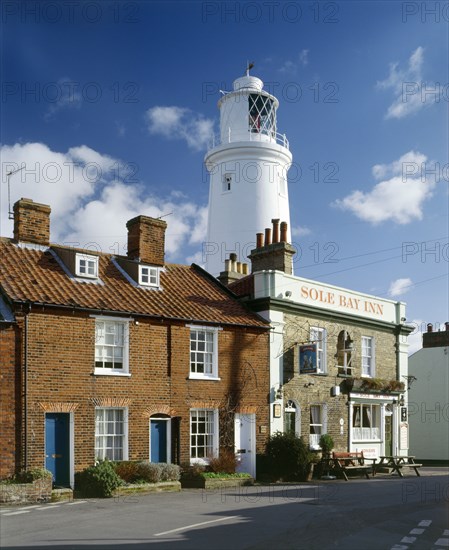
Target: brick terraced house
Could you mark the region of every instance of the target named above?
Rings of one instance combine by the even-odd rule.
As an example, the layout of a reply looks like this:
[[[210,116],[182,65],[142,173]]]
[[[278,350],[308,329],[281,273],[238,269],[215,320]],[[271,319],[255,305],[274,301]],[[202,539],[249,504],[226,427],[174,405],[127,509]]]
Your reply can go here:
[[[140,215],[128,222],[128,255],[121,256],[50,244],[50,207],[23,198],[14,204],[14,238],[0,238],[0,312],[1,446],[0,479],[22,469],[45,466],[53,472],[57,486],[73,485],[74,473],[94,463],[97,458],[140,460],[180,463],[191,461],[205,462],[226,447],[237,450],[241,459],[240,469],[255,475],[255,452],[262,452],[269,429],[269,411],[267,399],[269,384],[269,324],[238,301],[229,290],[200,267],[164,263],[164,249],[166,222]]]
[[[336,450],[363,451],[367,457],[395,454],[408,455],[407,385],[408,377],[407,337],[414,328],[405,324],[405,304],[293,275],[293,258],[296,249],[287,242],[287,224],[272,219],[273,227],[257,235],[257,247],[251,251],[252,274],[247,275],[233,254],[219,278],[249,306],[272,324],[270,380],[270,425],[272,433],[277,431],[292,432],[303,436],[313,450],[320,450],[319,442],[321,434],[328,433],[333,437]]]

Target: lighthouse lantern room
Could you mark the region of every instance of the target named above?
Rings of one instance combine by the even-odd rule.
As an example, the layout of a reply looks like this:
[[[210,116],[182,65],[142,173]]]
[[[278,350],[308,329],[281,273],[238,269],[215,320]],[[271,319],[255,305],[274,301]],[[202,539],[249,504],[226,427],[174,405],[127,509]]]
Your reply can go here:
[[[220,133],[205,156],[205,163],[210,176],[208,232],[203,248],[203,257],[206,262],[206,268],[212,275],[218,275],[223,269],[225,259],[232,253],[236,254],[240,261],[245,261],[251,250],[255,248],[254,235],[270,226],[272,219],[280,219],[290,226],[287,175],[292,159],[287,138],[277,132],[276,113],[279,103],[275,97],[263,89],[263,81],[249,74],[248,69],[246,75],[235,80],[232,92],[224,92],[218,103],[220,114]]]

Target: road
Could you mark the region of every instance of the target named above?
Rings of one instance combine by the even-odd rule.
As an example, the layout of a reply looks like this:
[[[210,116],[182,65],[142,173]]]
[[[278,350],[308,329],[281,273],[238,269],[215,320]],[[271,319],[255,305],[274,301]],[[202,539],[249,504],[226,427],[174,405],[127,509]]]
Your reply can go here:
[[[449,550],[449,473],[447,469],[422,469],[422,477],[408,476],[402,479],[391,476],[377,476],[373,479],[322,481],[296,485],[291,484],[247,487],[218,491],[184,490],[180,493],[168,493],[30,506],[2,508],[0,512],[1,548],[75,549],[102,548],[141,550],[151,548],[172,550],[203,549],[281,549],[407,550]]]

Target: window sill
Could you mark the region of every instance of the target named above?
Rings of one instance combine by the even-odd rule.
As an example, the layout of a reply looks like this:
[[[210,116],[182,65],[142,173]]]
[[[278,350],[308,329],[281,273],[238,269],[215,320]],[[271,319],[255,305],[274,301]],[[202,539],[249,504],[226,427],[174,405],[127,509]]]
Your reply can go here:
[[[122,372],[102,371],[104,370],[95,369],[93,375],[98,376],[96,375],[103,376],[123,377],[131,377],[131,373]]]
[[[214,376],[200,375],[192,373],[191,373],[188,378],[188,379],[195,380],[215,381],[221,381],[221,378],[219,377]]]
[[[311,375],[316,376],[328,376],[328,373],[326,372],[316,372],[318,373],[314,373]]]

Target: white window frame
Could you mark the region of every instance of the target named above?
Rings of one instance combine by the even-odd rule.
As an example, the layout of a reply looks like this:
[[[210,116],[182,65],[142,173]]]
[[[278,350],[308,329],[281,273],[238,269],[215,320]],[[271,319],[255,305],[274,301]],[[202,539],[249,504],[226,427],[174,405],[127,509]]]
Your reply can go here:
[[[130,319],[101,316],[95,316],[95,348],[94,352],[95,356],[95,364],[94,375],[100,375],[125,376],[130,376],[129,369],[129,327]],[[100,343],[98,332],[100,324],[104,324],[104,329],[109,324],[119,325],[123,327],[123,344],[119,346],[115,346],[115,344]],[[110,347],[122,347],[122,367],[113,368],[97,366],[97,362],[104,357],[103,353],[98,353],[100,346],[101,348]]]
[[[326,404],[318,403],[312,403],[310,406],[309,416],[311,416],[312,407],[318,407],[320,412],[319,422],[313,424],[310,418],[309,421],[309,445],[310,449],[315,450],[322,450],[319,444],[319,440],[322,435],[327,433],[327,408]],[[316,433],[312,433],[311,430],[312,426],[320,427],[320,430]]]
[[[75,274],[80,277],[94,279],[98,279],[99,269],[99,260],[98,256],[90,255],[82,253],[76,253],[75,260]]]
[[[217,457],[218,455],[219,430],[218,413],[218,409],[199,408],[190,409],[190,416],[189,420],[190,424],[190,443],[189,447],[190,451],[190,460],[191,464],[195,463],[204,464],[208,464],[210,457]],[[195,422],[195,416],[199,413],[205,413],[208,418],[205,420],[206,424],[206,429],[204,432],[200,432],[194,428]],[[207,437],[211,438],[211,442],[206,442]],[[204,444],[202,443],[200,438],[204,436]],[[208,430],[208,426],[213,428],[211,432]],[[204,448],[204,451],[199,453],[198,450]],[[198,454],[204,455],[199,457]]]
[[[371,441],[380,442],[382,437],[381,430],[382,415],[381,412],[381,405],[374,403],[355,403],[352,408],[351,428],[352,430],[352,441]],[[364,425],[365,418],[370,418],[369,422],[371,426]],[[364,409],[368,410],[369,414],[365,415],[364,413]],[[359,407],[358,416],[357,414],[357,410]],[[356,423],[360,425],[355,426]]]
[[[152,266],[139,265],[139,285],[153,287],[159,287],[159,283],[160,277],[159,278],[160,269],[156,267]]]
[[[317,364],[317,374],[326,374],[327,372],[326,342],[327,334],[326,329],[321,327],[310,327],[310,342],[316,344]]]
[[[189,378],[194,379],[221,380],[218,376],[218,331],[221,330],[217,327],[207,327],[190,325],[190,335],[189,340],[190,344],[189,359]],[[204,333],[212,336],[212,351],[197,349],[192,349],[193,342],[195,342],[199,345],[201,341],[197,339],[193,341],[192,340],[193,333]],[[209,372],[198,372],[197,367],[203,363],[198,361],[198,354],[202,353],[207,354],[211,359]],[[195,354],[195,359],[193,360],[193,354]],[[206,369],[206,364],[205,364],[204,369]],[[196,366],[196,369],[191,367]]]
[[[361,377],[375,377],[375,341],[373,337],[369,336],[362,336],[361,341],[361,363],[362,361],[361,370]],[[369,346],[365,345],[369,340]]]
[[[124,460],[128,460],[128,407],[96,407],[95,410],[95,459]],[[104,414],[107,411],[122,411],[123,413],[122,420],[120,421],[123,425],[122,433],[116,434],[117,428],[116,421],[113,422],[114,428],[112,433],[108,433],[109,429],[104,426],[112,422],[102,419],[103,428],[102,430],[98,421],[98,414],[101,410]],[[107,446],[110,442],[110,437],[114,440],[118,438],[122,439],[121,454],[117,454],[113,444],[112,448]],[[108,453],[108,449],[112,449],[112,451]]]

